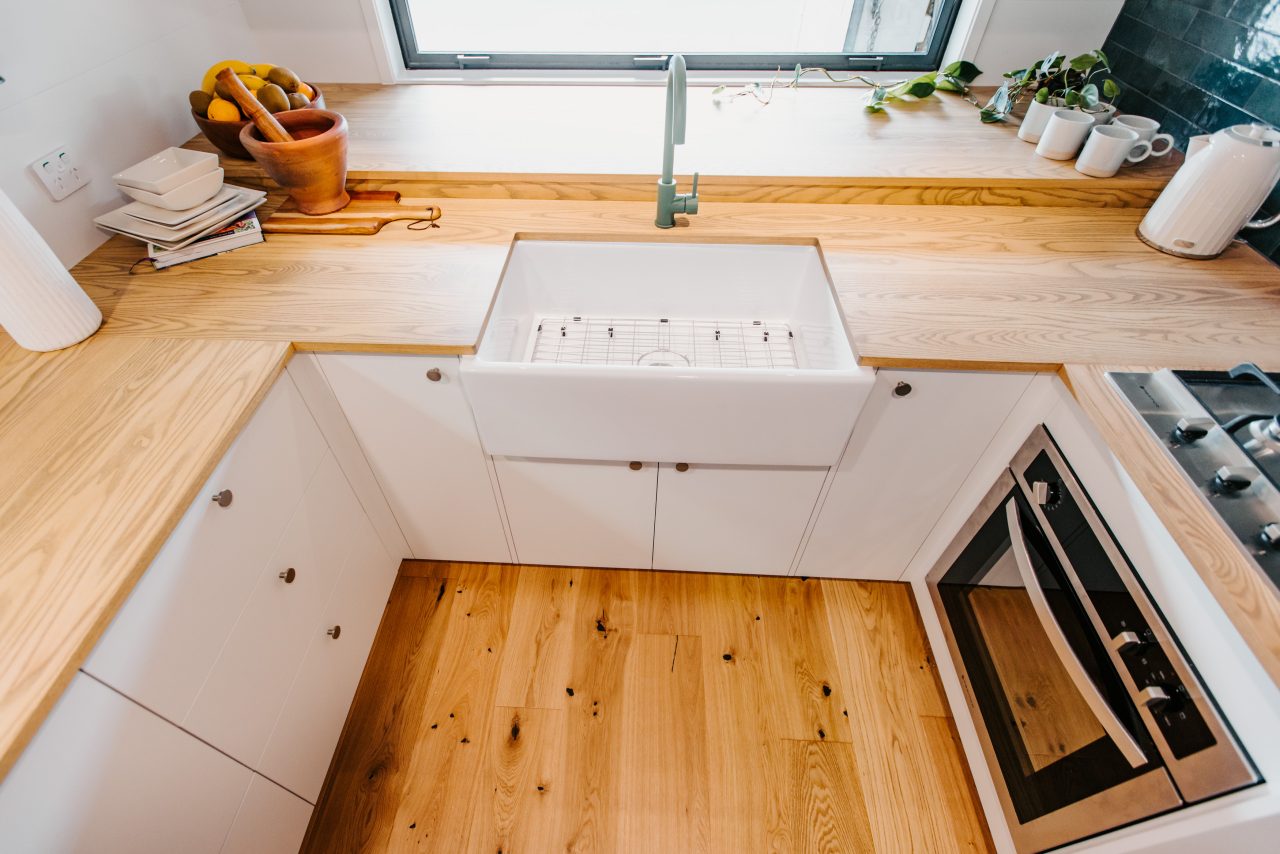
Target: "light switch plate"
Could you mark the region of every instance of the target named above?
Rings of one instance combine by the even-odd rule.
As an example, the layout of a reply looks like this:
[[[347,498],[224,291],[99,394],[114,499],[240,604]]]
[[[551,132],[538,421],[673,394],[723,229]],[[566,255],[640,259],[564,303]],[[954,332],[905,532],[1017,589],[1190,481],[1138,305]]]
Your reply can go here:
[[[32,163],[30,167],[55,201],[59,201],[89,183],[90,179],[72,158],[66,146],[60,146]]]

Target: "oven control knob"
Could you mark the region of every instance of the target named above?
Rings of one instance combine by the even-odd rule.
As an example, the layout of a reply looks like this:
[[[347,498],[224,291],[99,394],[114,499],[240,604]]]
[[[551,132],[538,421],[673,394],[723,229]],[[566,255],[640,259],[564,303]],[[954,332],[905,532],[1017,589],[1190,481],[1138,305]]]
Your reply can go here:
[[[1275,549],[1280,549],[1280,523],[1272,522],[1263,526],[1259,536],[1259,541],[1265,546]]]
[[[1171,437],[1179,444],[1191,444],[1205,437],[1211,429],[1215,426],[1215,422],[1210,418],[1198,417],[1185,417],[1178,420]]]
[[[1216,471],[1211,486],[1214,491],[1221,494],[1228,494],[1238,492],[1247,489],[1253,482],[1257,475],[1257,470],[1247,466],[1223,466]]]
[[[1153,712],[1157,712],[1171,702],[1172,698],[1168,691],[1163,687],[1158,685],[1143,687],[1138,696],[1138,702]]]
[[[1119,633],[1112,638],[1112,646],[1118,652],[1123,653],[1135,649],[1144,645],[1144,641],[1140,635],[1136,632],[1127,630]]]
[[[1052,483],[1045,481],[1035,481],[1032,485],[1032,497],[1036,504],[1048,508],[1054,507],[1061,498],[1061,487],[1059,483]]]

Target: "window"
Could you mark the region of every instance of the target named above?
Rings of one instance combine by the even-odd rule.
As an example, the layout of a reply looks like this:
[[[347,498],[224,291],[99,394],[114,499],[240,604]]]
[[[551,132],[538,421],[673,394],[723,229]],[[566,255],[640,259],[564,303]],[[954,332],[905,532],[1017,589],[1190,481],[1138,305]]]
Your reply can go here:
[[[937,68],[960,0],[735,0],[474,0],[389,0],[407,69],[538,69],[627,70],[664,68],[667,53],[683,52],[690,70],[788,70],[798,64],[836,69],[909,70]]]

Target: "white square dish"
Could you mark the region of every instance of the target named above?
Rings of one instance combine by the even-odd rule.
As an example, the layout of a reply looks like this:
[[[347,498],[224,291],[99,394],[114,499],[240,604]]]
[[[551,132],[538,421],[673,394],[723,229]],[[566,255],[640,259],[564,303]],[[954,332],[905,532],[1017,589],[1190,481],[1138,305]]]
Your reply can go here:
[[[118,186],[121,191],[135,200],[152,206],[174,211],[184,211],[199,205],[216,195],[223,186],[224,170],[220,167],[210,172],[203,173],[163,194],[157,194],[131,187]]]
[[[218,167],[218,158],[216,154],[194,151],[178,147],[170,147],[114,175],[112,180],[122,188],[132,188],[159,195],[164,194]]]
[[[235,198],[239,193],[241,188],[223,183],[222,188],[209,200],[185,210],[171,210],[154,206],[137,201],[125,205],[122,210],[134,218],[172,228],[177,228],[203,214]]]

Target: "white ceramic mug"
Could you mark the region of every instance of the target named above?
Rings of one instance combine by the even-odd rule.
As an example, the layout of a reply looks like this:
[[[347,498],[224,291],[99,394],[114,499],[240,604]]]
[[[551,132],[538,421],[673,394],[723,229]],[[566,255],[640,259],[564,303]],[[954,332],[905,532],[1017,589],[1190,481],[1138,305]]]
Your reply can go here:
[[[1031,143],[1038,143],[1049,120],[1055,111],[1065,107],[1060,98],[1052,98],[1044,103],[1032,100],[1029,104],[1018,130],[1018,137],[1024,141]]]
[[[1094,120],[1082,112],[1070,109],[1059,109],[1051,116],[1036,147],[1036,154],[1049,159],[1060,160],[1069,160],[1076,156],[1094,124]]]
[[[1135,163],[1152,155],[1152,143],[1140,139],[1136,131],[1113,124],[1093,127],[1075,166],[1077,171],[1093,177],[1105,178],[1113,176],[1125,162]]]
[[[1151,157],[1157,157],[1166,156],[1174,147],[1174,138],[1168,133],[1158,133],[1161,124],[1157,121],[1146,117],[1128,114],[1115,117],[1112,124],[1127,128],[1137,133],[1139,138],[1151,144],[1152,148]],[[1164,147],[1157,151],[1156,144],[1163,141]]]

